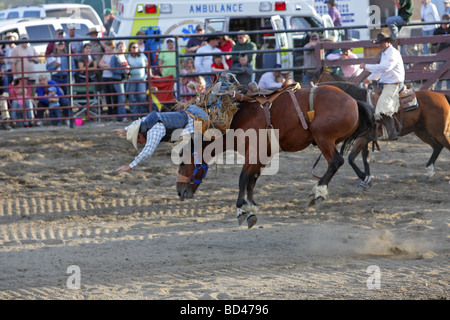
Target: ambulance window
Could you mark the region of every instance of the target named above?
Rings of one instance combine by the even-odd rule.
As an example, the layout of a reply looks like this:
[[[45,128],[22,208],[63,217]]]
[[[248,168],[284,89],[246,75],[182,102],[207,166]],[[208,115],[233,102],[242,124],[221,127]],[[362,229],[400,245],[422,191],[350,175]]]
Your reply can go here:
[[[313,17],[293,17],[290,22],[291,24],[291,28],[294,29],[314,28],[317,27],[323,27],[323,24],[317,18]]]
[[[115,35],[117,35],[120,27],[121,23],[118,19],[114,19],[111,29]]]
[[[224,30],[225,22],[223,21],[211,21],[209,22],[208,23],[206,32],[208,33],[221,32],[225,31]]]

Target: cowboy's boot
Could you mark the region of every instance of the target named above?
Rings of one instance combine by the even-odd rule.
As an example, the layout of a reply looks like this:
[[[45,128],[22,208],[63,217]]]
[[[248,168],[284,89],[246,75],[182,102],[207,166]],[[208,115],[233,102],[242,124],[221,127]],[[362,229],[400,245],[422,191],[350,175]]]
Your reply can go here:
[[[383,141],[390,140],[396,140],[398,139],[398,135],[397,131],[395,127],[395,122],[394,118],[389,116],[383,115],[381,121],[382,126],[383,124],[383,135],[381,139],[379,139]],[[385,130],[387,131],[387,135],[385,134]]]

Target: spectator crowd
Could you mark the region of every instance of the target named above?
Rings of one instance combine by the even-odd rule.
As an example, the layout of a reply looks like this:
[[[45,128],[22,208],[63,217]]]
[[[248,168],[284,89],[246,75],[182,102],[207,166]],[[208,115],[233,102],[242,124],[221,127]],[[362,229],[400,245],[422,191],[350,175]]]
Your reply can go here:
[[[257,46],[245,32],[241,31],[234,40],[226,36],[206,35],[202,25],[197,25],[185,48],[185,53],[198,55],[181,59],[178,71],[177,55],[183,54],[173,37],[162,39],[163,46],[156,56],[143,38],[129,41],[128,48],[123,41],[102,40],[96,28],[90,28],[86,35],[91,41],[77,41],[75,34],[75,24],[67,25],[67,30],[55,30],[55,41],[48,43],[45,53],[45,74],[39,74],[35,67],[44,61],[26,40],[30,40],[26,34],[7,33],[2,40],[12,41],[0,48],[1,81],[0,86],[0,119],[13,121],[2,123],[4,129],[15,127],[41,126],[47,113],[52,125],[70,124],[69,119],[73,117],[71,97],[77,98],[71,89],[71,84],[89,91],[81,94],[101,94],[105,100],[106,118],[122,122],[127,122],[156,109],[161,110],[163,104],[176,102],[173,92],[181,93],[175,98],[180,101],[190,101],[199,93],[203,92],[215,82],[219,73],[229,71],[235,74],[240,84],[248,86],[255,81]],[[392,37],[396,37],[401,27],[409,23],[413,8],[411,0],[393,0],[398,10],[398,15],[386,19]],[[275,64],[258,79],[258,87],[265,89],[278,89],[291,74],[281,69],[281,65]],[[422,0],[421,17],[424,22],[440,20],[435,5],[428,0]],[[349,48],[326,53],[325,58],[329,60],[352,59],[358,58]],[[449,34],[449,24],[437,25],[427,25],[423,27],[423,35]],[[334,0],[325,0],[330,14],[336,26],[342,26],[342,19]],[[361,71],[358,65],[346,65],[338,70],[346,77],[358,75]],[[304,50],[304,67],[316,67],[314,51]],[[318,33],[308,34],[309,42],[303,47],[313,49],[319,42],[328,40],[320,38]],[[302,86],[308,86],[314,75],[313,70],[303,70]],[[108,33],[114,17],[109,10],[105,15],[105,24]],[[439,46],[438,51],[444,50],[449,45],[444,43]],[[424,44],[424,54],[429,54],[429,46]],[[445,13],[441,20],[450,20],[449,14]],[[137,32],[136,36],[142,36],[146,34],[143,30]],[[450,0],[444,1],[450,5]]]

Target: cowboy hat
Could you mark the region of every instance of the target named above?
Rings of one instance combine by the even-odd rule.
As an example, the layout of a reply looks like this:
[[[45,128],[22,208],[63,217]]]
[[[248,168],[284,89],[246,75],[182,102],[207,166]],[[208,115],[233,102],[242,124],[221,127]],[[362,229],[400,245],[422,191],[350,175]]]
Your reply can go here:
[[[128,128],[127,133],[127,140],[131,142],[135,148],[137,150],[138,150],[137,143],[137,141],[140,129],[141,121],[141,119],[137,119],[139,120],[135,120]]]
[[[383,42],[388,42],[392,43],[395,42],[395,39],[391,37],[388,37],[382,33],[378,33],[377,36],[376,40],[371,41],[375,44],[377,44]]]
[[[13,32],[8,32],[5,37],[5,38],[12,37],[14,37],[17,41],[18,37],[17,33]]]

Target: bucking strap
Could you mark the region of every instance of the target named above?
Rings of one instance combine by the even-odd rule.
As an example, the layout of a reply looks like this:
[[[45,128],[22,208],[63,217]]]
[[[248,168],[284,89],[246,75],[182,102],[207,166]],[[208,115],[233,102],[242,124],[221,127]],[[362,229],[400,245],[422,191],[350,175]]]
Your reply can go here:
[[[308,126],[304,116],[301,110],[296,97],[293,90],[289,90],[289,93],[293,102],[293,103],[298,115],[303,127],[305,130],[308,129]]]
[[[314,118],[315,114],[313,99],[314,101],[314,93],[317,87],[316,85],[315,85],[310,88],[309,101],[309,110],[307,113],[308,118],[311,123]]]

